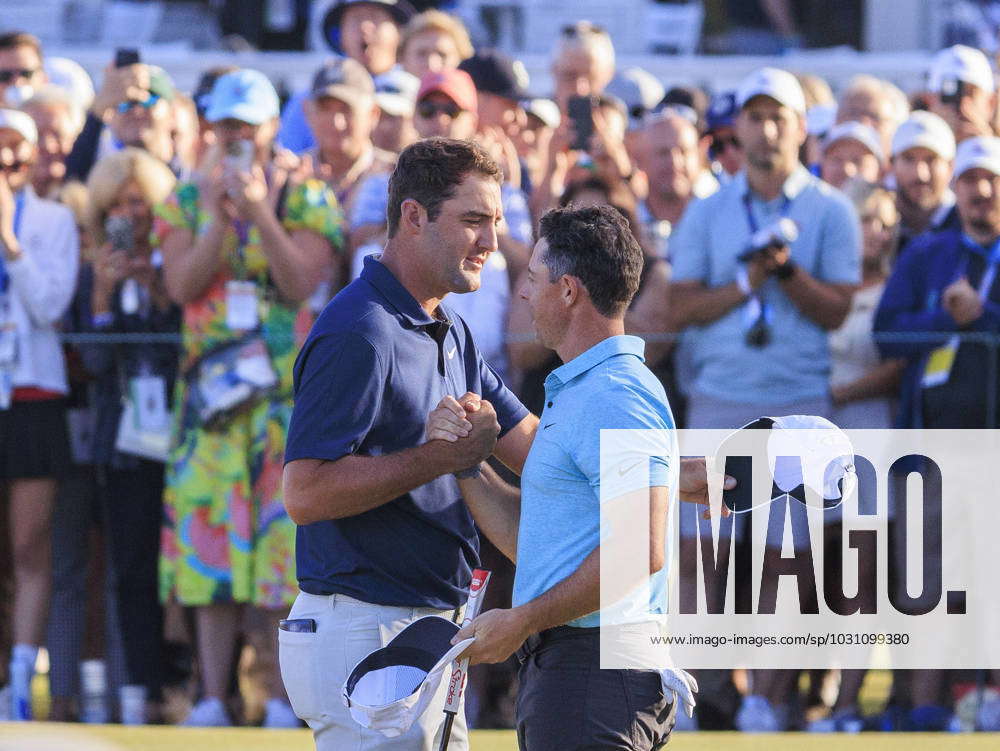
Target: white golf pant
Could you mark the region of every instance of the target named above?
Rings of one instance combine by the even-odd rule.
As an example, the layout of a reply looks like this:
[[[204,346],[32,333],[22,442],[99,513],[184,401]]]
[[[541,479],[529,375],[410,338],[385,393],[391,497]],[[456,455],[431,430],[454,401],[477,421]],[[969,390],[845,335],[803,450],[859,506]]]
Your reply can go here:
[[[358,725],[350,715],[341,698],[342,685],[355,665],[370,652],[383,647],[410,622],[427,615],[439,615],[452,619],[453,611],[373,605],[342,595],[318,596],[300,592],[291,610],[290,619],[315,619],[316,633],[301,633],[279,630],[279,659],[282,677],[292,708],[312,729],[318,751],[437,751],[444,718],[443,710],[448,681],[443,679],[429,707],[405,734],[391,738]],[[462,709],[454,719],[448,751],[468,751],[468,735],[465,721],[463,696]]]

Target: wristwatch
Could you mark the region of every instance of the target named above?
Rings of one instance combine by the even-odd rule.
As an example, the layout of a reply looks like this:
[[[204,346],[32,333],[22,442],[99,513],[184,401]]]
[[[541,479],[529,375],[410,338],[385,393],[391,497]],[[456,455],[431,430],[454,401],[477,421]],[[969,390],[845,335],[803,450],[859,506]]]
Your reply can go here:
[[[456,479],[473,479],[479,477],[481,473],[481,468],[479,462],[473,466],[461,471],[453,473]]]

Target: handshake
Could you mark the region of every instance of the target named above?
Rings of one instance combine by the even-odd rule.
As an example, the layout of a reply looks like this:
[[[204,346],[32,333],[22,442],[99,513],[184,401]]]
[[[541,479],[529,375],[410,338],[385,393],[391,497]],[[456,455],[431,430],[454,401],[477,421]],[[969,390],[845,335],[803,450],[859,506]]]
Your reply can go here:
[[[493,453],[500,429],[495,410],[490,402],[471,392],[467,392],[457,400],[452,396],[446,395],[429,415],[425,430],[425,442],[443,441],[451,445],[447,447],[447,469],[461,479],[477,475],[479,464]]]

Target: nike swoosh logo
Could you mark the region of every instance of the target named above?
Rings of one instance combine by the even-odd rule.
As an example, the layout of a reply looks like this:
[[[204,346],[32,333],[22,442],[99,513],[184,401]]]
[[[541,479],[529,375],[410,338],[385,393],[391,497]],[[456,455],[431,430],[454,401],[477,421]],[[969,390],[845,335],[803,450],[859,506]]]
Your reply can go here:
[[[548,423],[550,424],[546,424],[543,428],[543,430],[547,429],[552,426],[556,424],[554,423]]]
[[[453,347],[447,354],[448,359],[452,359],[454,356],[456,352],[457,347]]]
[[[618,472],[620,476],[624,476],[630,472],[640,464],[641,464],[643,460],[640,460],[633,463],[627,467],[619,467]]]

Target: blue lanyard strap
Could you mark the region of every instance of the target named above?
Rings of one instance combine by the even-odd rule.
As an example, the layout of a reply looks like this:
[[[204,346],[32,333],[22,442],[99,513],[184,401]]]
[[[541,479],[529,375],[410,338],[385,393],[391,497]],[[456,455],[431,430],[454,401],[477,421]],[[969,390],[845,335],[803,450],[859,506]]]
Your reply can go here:
[[[748,225],[752,234],[755,234],[759,229],[759,225],[753,213],[751,196],[749,190],[743,194],[743,203],[747,218]],[[779,211],[781,217],[786,217],[791,207],[792,201],[787,195],[783,195],[783,201]]]
[[[14,231],[15,237],[19,238],[24,203],[24,191],[23,189],[15,194]],[[5,294],[9,286],[9,276],[6,270],[2,254],[0,254],[0,294]]]
[[[986,260],[987,265],[980,280],[978,292],[981,301],[985,303],[988,298],[997,274],[997,268],[1000,263],[1000,238],[996,239],[988,249],[980,245],[963,233],[962,237],[963,243],[968,250],[981,256]],[[965,276],[968,268],[968,257],[966,256],[960,266],[958,277]]]

